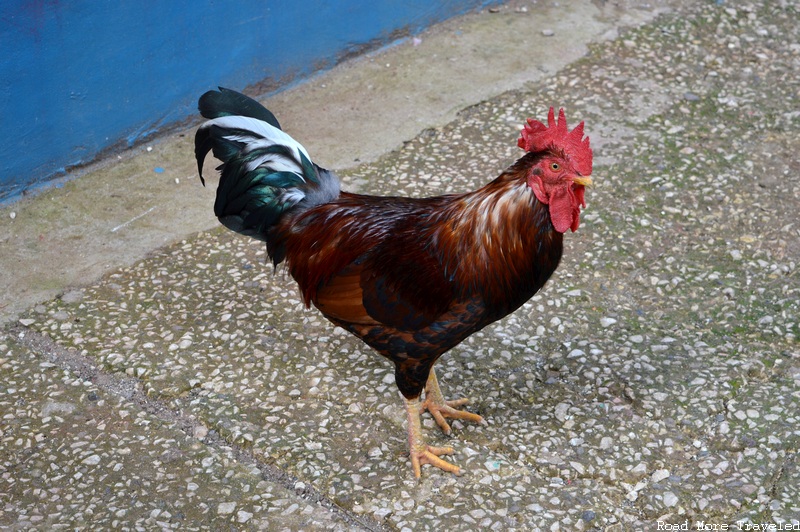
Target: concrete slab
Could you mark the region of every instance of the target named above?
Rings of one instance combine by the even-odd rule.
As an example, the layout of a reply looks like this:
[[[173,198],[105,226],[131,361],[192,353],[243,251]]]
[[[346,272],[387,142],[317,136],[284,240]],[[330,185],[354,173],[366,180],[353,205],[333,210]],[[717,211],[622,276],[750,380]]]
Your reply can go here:
[[[0,527],[7,530],[56,530],[64,527],[174,529],[221,528],[230,523],[243,527],[293,530],[330,528],[343,531],[357,523],[315,502],[301,500],[295,491],[266,478],[256,463],[242,459],[228,446],[203,443],[197,437],[204,429],[187,418],[145,398],[131,379],[103,374],[92,362],[34,335],[19,334],[0,338],[0,400],[4,414],[2,429],[3,448],[0,458]]]
[[[770,524],[800,528],[798,449],[800,438],[800,282],[797,277],[800,235],[793,216],[800,207],[797,159],[800,117],[797,113],[800,17],[796,5],[756,1],[744,3],[684,3],[655,21],[629,29],[552,74],[465,108],[449,123],[415,136],[393,152],[344,171],[345,183],[368,193],[418,196],[476,188],[518,155],[515,143],[522,116],[542,116],[552,102],[567,107],[570,118],[585,120],[597,158],[581,228],[566,238],[567,254],[549,286],[515,314],[468,339],[436,364],[446,395],[473,397],[469,409],[485,416],[487,427],[455,422],[453,438],[443,437],[430,419],[425,421],[426,437],[455,447],[461,478],[424,467],[422,481],[415,481],[408,466],[402,409],[388,364],[356,340],[302,306],[292,279],[265,266],[262,246],[218,227],[155,249],[144,258],[26,309],[0,342],[0,465],[0,523],[45,526],[47,515],[72,528],[92,521],[83,506],[54,499],[59,492],[92,504],[106,495],[105,465],[121,463],[113,478],[126,483],[148,476],[147,495],[134,486],[118,493],[142,497],[142,506],[110,504],[120,516],[92,506],[101,522],[169,528],[317,528],[383,530],[649,530],[672,525]],[[203,491],[204,510],[184,510],[188,478]],[[117,436],[138,455],[157,462],[150,469],[109,445]],[[69,405],[44,421],[48,400]],[[164,453],[181,453],[172,479]],[[78,433],[73,412],[87,422]]]

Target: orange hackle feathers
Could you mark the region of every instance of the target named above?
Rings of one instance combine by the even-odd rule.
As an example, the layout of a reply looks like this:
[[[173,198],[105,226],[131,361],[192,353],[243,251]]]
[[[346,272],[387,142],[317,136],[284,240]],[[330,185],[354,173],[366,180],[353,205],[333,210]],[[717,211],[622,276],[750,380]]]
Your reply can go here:
[[[550,107],[548,118],[548,123],[546,127],[542,122],[529,118],[518,141],[518,146],[528,152],[541,152],[549,150],[554,150],[562,152],[568,157],[577,171],[584,176],[592,175],[592,151],[589,144],[589,138],[584,136],[584,121],[580,122],[573,130],[569,132],[563,108],[559,110],[558,120],[555,119],[554,107]]]

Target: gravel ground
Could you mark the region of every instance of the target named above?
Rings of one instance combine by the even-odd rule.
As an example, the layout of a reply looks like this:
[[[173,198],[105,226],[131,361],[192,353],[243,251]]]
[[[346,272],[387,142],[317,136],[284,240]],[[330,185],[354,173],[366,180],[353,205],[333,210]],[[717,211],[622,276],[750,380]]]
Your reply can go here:
[[[444,438],[429,418],[424,423],[433,444],[453,444],[461,478],[427,468],[417,484],[408,465],[402,408],[389,364],[312,310],[305,310],[291,278],[266,266],[262,245],[220,229],[188,239],[82,289],[31,310],[0,339],[0,526],[80,528],[90,523],[125,528],[447,529],[654,530],[656,522],[769,523],[800,526],[800,346],[800,282],[798,278],[800,189],[800,13],[795,2],[717,2],[699,2],[592,49],[587,57],[545,80],[464,110],[453,124],[424,133],[397,152],[344,174],[346,188],[370,193],[418,196],[476,188],[517,157],[516,138],[525,116],[544,117],[550,105],[566,107],[568,118],[585,120],[595,153],[595,181],[579,231],[569,235],[563,264],[543,292],[512,316],[466,340],[438,363],[440,380],[448,397],[472,396],[471,409],[486,417],[486,427],[454,422],[454,438]]]

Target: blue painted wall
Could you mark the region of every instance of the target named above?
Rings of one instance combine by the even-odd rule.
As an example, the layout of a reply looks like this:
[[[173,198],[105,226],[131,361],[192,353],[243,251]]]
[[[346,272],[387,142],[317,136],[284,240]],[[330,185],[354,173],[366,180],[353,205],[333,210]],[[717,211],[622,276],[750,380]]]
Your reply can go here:
[[[200,1],[3,0],[0,5],[0,123],[4,134],[0,146],[0,201],[12,198],[64,173],[69,167],[89,162],[102,150],[111,146],[132,145],[165,127],[194,114],[198,95],[219,85],[237,89],[266,80],[267,85],[276,88],[330,66],[347,55],[367,48],[371,49],[455,15],[493,3],[498,0],[280,0]]]

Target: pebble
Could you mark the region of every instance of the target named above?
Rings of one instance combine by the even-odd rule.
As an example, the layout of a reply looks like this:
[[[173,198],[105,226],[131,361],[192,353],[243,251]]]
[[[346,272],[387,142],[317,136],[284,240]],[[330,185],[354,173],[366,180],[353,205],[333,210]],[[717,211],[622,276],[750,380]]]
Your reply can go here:
[[[670,477],[669,470],[664,469],[660,469],[653,472],[651,476],[651,480],[653,483],[657,483]]]
[[[673,507],[677,505],[679,501],[678,497],[673,493],[668,491],[664,493],[663,498],[664,505],[667,507]]]
[[[556,418],[562,423],[566,421],[567,417],[567,413],[570,407],[570,405],[566,403],[559,403],[554,410],[554,414]]]
[[[617,321],[615,318],[607,317],[603,317],[600,319],[600,323],[602,327],[607,328],[617,323]]]
[[[585,356],[586,353],[582,350],[578,349],[573,349],[568,353],[567,358],[576,358]]]
[[[236,507],[236,502],[224,502],[217,505],[217,513],[221,515],[225,515],[232,514]]]

